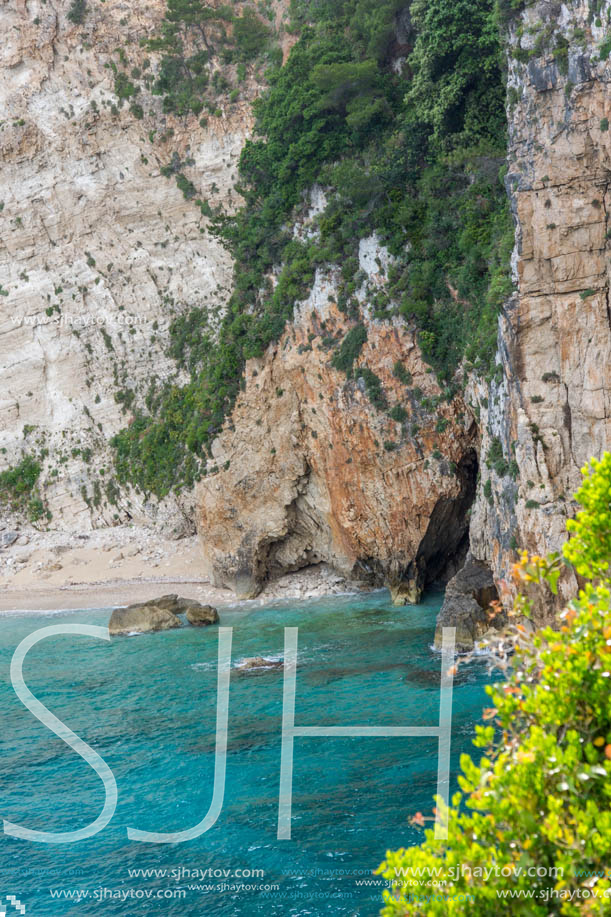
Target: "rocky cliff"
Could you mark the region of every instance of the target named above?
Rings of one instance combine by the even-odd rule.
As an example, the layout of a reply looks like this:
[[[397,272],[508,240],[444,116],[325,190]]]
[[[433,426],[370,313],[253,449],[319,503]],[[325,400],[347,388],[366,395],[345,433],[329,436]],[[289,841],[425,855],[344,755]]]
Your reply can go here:
[[[186,119],[163,113],[160,101],[146,94],[140,120],[116,96],[114,74],[126,49],[132,64],[145,65],[146,55],[139,42],[155,32],[166,6],[161,0],[143,5],[109,1],[90,5],[82,25],[68,21],[68,4],[13,1],[0,7],[0,106],[3,112],[0,127],[0,445],[2,466],[15,465],[24,451],[46,454],[42,478],[46,502],[55,528],[84,529],[130,521],[156,523],[178,533],[192,529],[190,496],[158,503],[113,483],[109,438],[130,420],[132,402],[144,399],[152,384],[180,377],[174,361],[167,355],[169,322],[195,305],[222,309],[231,283],[231,260],[223,248],[205,233],[207,220],[174,183],[159,172],[175,155],[190,161],[185,170],[205,199],[230,206],[236,160],[253,121],[246,100],[210,118],[204,129],[195,117]]]
[[[486,390],[472,381],[470,388],[472,403],[480,405],[480,454],[490,456],[493,440],[502,447],[493,463],[482,462],[482,477],[472,515],[470,538],[473,555],[491,566],[497,582],[506,578],[516,544],[538,554],[559,550],[566,536],[566,519],[574,510],[572,496],[580,483],[580,469],[591,456],[599,457],[611,442],[611,310],[609,296],[609,190],[611,151],[609,84],[611,72],[604,45],[608,27],[605,10],[595,14],[589,4],[573,3],[567,5],[538,3],[529,7],[510,24],[508,43],[508,107],[509,141],[507,186],[516,222],[514,269],[517,292],[506,305],[499,321],[498,376]],[[561,592],[568,595],[576,586],[567,569],[561,580]],[[515,481],[509,472],[514,461]]]
[[[396,602],[416,602],[424,586],[452,570],[464,559],[467,545],[468,511],[474,497],[477,474],[477,429],[460,395],[447,400],[420,354],[414,335],[403,323],[367,322],[365,340],[351,379],[331,364],[329,349],[346,331],[346,318],[336,306],[337,277],[318,274],[312,292],[277,345],[261,360],[248,362],[245,388],[226,431],[214,442],[213,452],[219,471],[205,480],[199,491],[199,525],[209,570],[216,584],[229,586],[247,598],[257,593],[268,578],[305,566],[326,561],[345,575],[369,583],[389,586]],[[384,283],[378,266],[367,261],[368,244],[361,245],[363,269],[369,267],[373,283]],[[365,363],[376,379],[374,392],[358,371]]]
[[[399,321],[390,326],[368,320],[367,365],[373,365],[392,402],[406,405],[409,414],[401,434],[368,402],[362,382],[348,381],[332,369],[319,339],[339,326],[333,282],[319,288],[317,301],[305,303],[278,347],[271,348],[264,361],[249,366],[246,389],[229,428],[217,442],[215,456],[228,468],[204,484],[200,496],[200,520],[205,553],[214,576],[250,596],[268,576],[321,559],[389,586],[398,601],[413,601],[422,586],[442,572],[441,555],[452,563],[468,523],[471,563],[480,566],[485,584],[490,570],[505,596],[511,594],[509,572],[518,545],[540,554],[560,549],[584,462],[611,443],[611,312],[609,301],[609,105],[610,66],[600,49],[607,29],[585,4],[533,4],[511,19],[507,27],[509,166],[506,183],[516,224],[513,270],[516,293],[506,302],[499,320],[496,371],[488,382],[472,374],[464,377],[464,394],[443,407],[441,426],[428,416],[415,438],[411,432],[422,416],[392,374],[393,361],[402,360],[428,396],[439,394],[420,357],[414,335]],[[488,626],[479,608],[471,636],[478,637]],[[567,570],[561,581],[561,592],[568,595],[576,586]],[[304,344],[314,339],[320,343],[304,354]],[[396,441],[387,453],[382,443]]]
[[[454,604],[463,593],[472,607],[472,637],[482,632],[481,595],[490,601],[490,571],[498,588],[506,581],[518,545],[540,553],[560,548],[582,464],[611,442],[611,315],[607,248],[611,149],[607,7],[594,13],[587,4],[534,4],[510,13],[504,26],[507,52],[509,146],[506,185],[515,221],[514,292],[501,309],[495,371],[485,379],[463,362],[452,385],[442,388],[419,350],[417,328],[405,318],[379,319],[372,304],[392,270],[392,259],[376,235],[360,240],[358,315],[348,315],[340,297],[341,279],[334,265],[318,269],[312,292],[298,307],[281,337],[258,359],[249,360],[237,405],[211,449],[206,476],[197,489],[157,500],[112,480],[110,439],[159,386],[187,380],[168,350],[170,321],[197,308],[207,310],[213,332],[230,293],[232,261],[208,230],[208,217],[173,180],[178,165],[205,201],[234,208],[237,157],[253,123],[250,103],[260,87],[249,76],[239,103],[222,105],[205,120],[165,113],[159,98],[143,91],[135,111],[117,97],[117,72],[127,74],[124,49],[138,72],[151,65],[140,41],[156,32],[165,8],[161,0],[142,9],[111,0],[91,8],[82,25],[70,23],[65,5],[15,2],[1,7],[0,96],[6,116],[0,127],[0,342],[0,456],[3,468],[14,465],[27,450],[42,455],[44,495],[55,528],[80,529],[144,520],[178,534],[199,529],[206,569],[215,581],[250,597],[280,574],[323,562],[361,581],[389,586],[397,602],[414,602],[428,583],[453,576],[470,550],[467,572],[450,590]],[[297,238],[311,238],[326,200],[319,187],[311,193],[310,211],[294,229]],[[402,56],[412,47],[410,16],[400,15]],[[358,345],[342,367],[335,358],[350,333]],[[567,571],[560,585],[565,594],[575,587]],[[292,40],[283,37],[285,60]]]

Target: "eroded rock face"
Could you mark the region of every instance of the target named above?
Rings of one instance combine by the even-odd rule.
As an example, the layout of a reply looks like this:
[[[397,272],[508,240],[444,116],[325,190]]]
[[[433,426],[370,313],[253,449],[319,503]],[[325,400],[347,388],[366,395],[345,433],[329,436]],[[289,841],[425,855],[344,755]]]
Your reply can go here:
[[[580,469],[591,456],[599,457],[611,442],[611,317],[608,258],[611,250],[610,193],[611,133],[608,129],[611,70],[596,52],[606,33],[606,23],[598,27],[586,4],[570,3],[561,8],[539,2],[523,11],[521,37],[512,25],[508,83],[516,101],[509,111],[509,169],[507,183],[517,224],[517,242],[514,263],[518,293],[508,304],[500,320],[499,355],[500,376],[487,390],[473,381],[469,394],[481,410],[481,485],[473,512],[470,543],[474,556],[490,563],[497,583],[507,580],[516,545],[540,554],[559,550],[566,537],[566,520],[576,509],[571,497],[581,482]],[[548,43],[548,50],[526,63],[517,62],[511,53],[516,46],[533,47],[537,35],[547,28],[570,39],[566,68],[553,53],[555,38]],[[501,475],[485,464],[494,439],[501,442],[505,459],[515,466]],[[575,579],[566,569],[560,582],[560,600],[575,592]]]
[[[125,487],[106,499],[112,456],[107,441],[128,423],[153,380],[159,385],[178,372],[167,352],[170,320],[196,306],[223,308],[230,287],[232,267],[229,255],[206,231],[207,219],[160,170],[177,154],[202,198],[232,208],[232,180],[240,150],[253,122],[247,100],[201,127],[195,115],[186,119],[163,114],[160,99],[142,91],[143,120],[136,120],[125,103],[117,111],[111,64],[118,64],[118,48],[127,47],[131,67],[151,54],[139,45],[157,30],[165,9],[165,0],[152,0],[144,5],[109,1],[88,4],[84,23],[75,26],[66,18],[70,4],[16,2],[0,4],[0,110],[0,282],[0,470],[18,463],[23,453],[49,449],[41,478],[55,528],[83,530],[132,520],[181,535],[193,532],[190,496],[166,498],[161,505]]]
[[[296,314],[293,326],[262,362],[248,366],[247,388],[234,414],[232,427],[215,444],[215,456],[222,470],[201,487],[199,525],[209,566],[216,580],[248,596],[256,594],[263,581],[283,571],[324,560],[346,574],[388,584],[396,601],[416,602],[423,584],[443,570],[444,562],[458,554],[473,491],[475,452],[479,455],[480,480],[469,526],[472,557],[488,565],[506,605],[512,598],[510,571],[518,546],[540,554],[560,549],[566,537],[566,519],[576,510],[571,496],[580,484],[580,469],[591,455],[599,456],[611,441],[611,314],[609,282],[611,132],[608,128],[611,69],[596,53],[607,28],[596,24],[587,5],[575,2],[557,8],[540,2],[527,7],[509,27],[509,167],[507,185],[516,222],[516,246],[513,263],[517,291],[504,308],[499,321],[498,371],[490,383],[471,376],[464,397],[478,424],[458,398],[444,413],[454,422],[436,439],[431,424],[422,423],[419,437],[405,436],[394,451],[386,452],[379,445],[399,438],[388,417],[372,408],[360,382],[347,381],[330,367],[327,354],[313,343],[344,321],[333,305],[334,283],[318,276],[310,301]],[[390,372],[394,358],[403,360],[427,396],[435,390],[406,328],[367,321],[369,339],[361,359],[378,374],[393,404],[405,397]],[[373,239],[361,241],[362,269],[384,268],[383,251]],[[560,602],[576,589],[574,577],[566,570],[560,584]],[[467,595],[466,617],[481,618]],[[513,53],[518,45],[531,59],[521,63]],[[569,40],[566,62],[555,50]],[[418,407],[410,400],[410,424]]]
[[[277,345],[260,361],[249,361],[245,386],[230,423],[212,447],[220,471],[200,484],[198,524],[207,565],[215,583],[232,587],[242,597],[254,597],[269,578],[324,561],[346,576],[390,587],[396,602],[416,602],[424,585],[443,574],[449,561],[466,549],[467,512],[474,495],[477,470],[475,425],[460,396],[426,411],[420,401],[441,394],[436,379],[422,362],[414,337],[402,322],[386,323],[367,321],[368,338],[356,365],[365,364],[378,375],[389,404],[382,411],[374,407],[356,368],[351,380],[330,365],[332,352],[320,343],[325,334],[341,341],[348,324],[331,299],[334,282],[318,277],[312,295]],[[394,362],[401,361],[413,379],[408,388],[393,375]],[[389,418],[388,409],[402,403],[408,416],[403,425]]]

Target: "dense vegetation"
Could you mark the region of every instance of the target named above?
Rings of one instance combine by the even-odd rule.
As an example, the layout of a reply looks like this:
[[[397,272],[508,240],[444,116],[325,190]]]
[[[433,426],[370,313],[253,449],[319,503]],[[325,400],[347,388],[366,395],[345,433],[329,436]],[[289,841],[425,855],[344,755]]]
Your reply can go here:
[[[226,65],[236,61],[242,66],[237,73],[238,81],[243,73],[243,65],[259,56],[268,48],[271,32],[269,26],[249,7],[245,7],[239,16],[230,5],[214,5],[203,0],[168,0],[166,13],[159,36],[147,42],[149,50],[162,52],[160,67],[153,85],[153,93],[163,96],[163,111],[181,115],[192,113],[199,115],[206,105],[212,114],[216,111],[215,94],[229,88],[229,82],[218,67],[219,60]]]
[[[39,520],[45,513],[45,508],[38,489],[38,482],[41,472],[41,464],[30,455],[26,455],[19,464],[0,472],[0,507],[13,512],[24,513],[33,522]]]
[[[209,341],[200,311],[174,324],[174,347],[191,370],[191,384],[159,393],[152,410],[115,438],[119,476],[162,496],[175,484],[189,483],[200,473],[206,451],[236,399],[246,359],[262,355],[268,344],[279,337],[297,301],[307,296],[317,267],[340,265],[342,280],[338,303],[359,326],[360,310],[354,295],[364,281],[357,257],[359,240],[376,232],[394,258],[386,287],[370,299],[377,319],[399,313],[418,328],[422,352],[446,384],[464,356],[484,372],[491,366],[498,309],[509,290],[508,265],[513,234],[500,172],[506,151],[504,92],[499,35],[492,0],[413,0],[405,17],[406,0],[292,0],[292,20],[299,37],[285,65],[268,69],[269,90],[256,102],[257,134],[242,150],[239,188],[245,204],[234,217],[213,216],[214,228],[236,258],[234,292],[216,341]],[[184,48],[210,44],[211,27],[223,36],[225,21],[233,20],[233,40],[244,57],[255,44],[240,38],[239,26],[252,38],[255,18],[237,20],[225,6],[213,12],[198,0],[169,0],[166,22],[157,45],[165,52],[153,91],[161,93],[168,111],[198,113],[207,76],[197,63],[211,53],[207,46],[186,57]],[[329,203],[319,219],[319,234],[304,240],[294,237],[292,227],[314,182],[323,185]],[[331,359],[349,367],[359,332]],[[280,264],[282,272],[272,290],[271,271]],[[400,69],[392,63],[406,57]]]
[[[584,508],[568,526],[573,536],[564,547],[564,561],[573,564],[585,583],[580,595],[560,614],[558,630],[547,628],[533,636],[518,624],[514,658],[506,681],[488,689],[494,706],[485,712],[489,724],[478,727],[475,745],[485,751],[478,765],[466,754],[461,761],[463,776],[459,779],[467,809],[461,806],[461,793],[455,794],[448,814],[449,840],[436,842],[430,830],[422,846],[390,853],[379,871],[395,884],[395,891],[385,893],[384,915],[472,915],[496,917],[499,912],[520,915],[590,915],[611,913],[611,878],[608,867],[611,850],[611,607],[611,454],[583,469],[584,482],[576,497]],[[546,559],[524,553],[515,571],[524,594],[516,601],[516,611],[529,616],[546,589],[556,593],[561,566],[558,556]],[[501,906],[505,898],[512,898],[508,911]]]

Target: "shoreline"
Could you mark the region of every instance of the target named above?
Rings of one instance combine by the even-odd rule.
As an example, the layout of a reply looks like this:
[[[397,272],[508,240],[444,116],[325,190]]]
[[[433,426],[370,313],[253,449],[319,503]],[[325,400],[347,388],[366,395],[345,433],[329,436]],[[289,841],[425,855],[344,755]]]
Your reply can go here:
[[[112,608],[149,600],[171,593],[217,607],[243,601],[230,589],[213,585],[204,568],[201,546],[197,535],[177,540],[164,539],[150,529],[131,527],[117,527],[79,534],[26,532],[14,533],[18,538],[0,549],[0,615],[16,612],[45,612]],[[317,598],[327,595],[365,592],[372,591],[361,584],[346,579],[323,563],[284,576],[269,584],[252,600],[262,604],[276,600]]]
[[[240,599],[232,590],[212,586],[208,581],[159,579],[124,582],[119,581],[60,586],[47,589],[6,589],[0,596],[0,617],[21,613],[42,614],[67,612],[78,610],[89,611],[122,607],[138,602],[150,601],[163,595],[175,593],[182,597],[220,608],[245,603],[269,604],[273,602],[293,599],[299,601],[333,595],[341,596],[367,594],[376,590],[369,588],[360,588],[354,583],[344,584],[346,588],[326,588],[321,583],[317,588],[307,589],[299,588],[299,574],[292,574],[267,586],[260,594],[251,599]]]
[[[120,580],[23,589],[6,588],[0,596],[0,615],[24,611],[35,613],[39,612],[101,609],[118,607],[155,598],[163,594],[176,593],[204,604],[224,605],[236,601],[234,594],[229,590],[215,588],[210,583],[200,580],[189,580],[160,578],[125,581]]]

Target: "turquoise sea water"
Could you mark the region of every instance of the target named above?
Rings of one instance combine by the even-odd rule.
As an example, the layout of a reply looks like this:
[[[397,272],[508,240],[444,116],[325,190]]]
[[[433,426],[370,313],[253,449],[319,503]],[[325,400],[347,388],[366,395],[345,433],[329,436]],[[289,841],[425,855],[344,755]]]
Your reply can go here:
[[[299,738],[295,740],[292,840],[277,840],[283,669],[248,675],[234,670],[231,675],[226,791],[218,823],[198,839],[179,845],[150,845],[127,840],[126,827],[167,832],[189,828],[201,820],[211,803],[215,748],[217,628],[209,627],[103,641],[84,636],[54,636],[34,646],[26,660],[23,674],[31,692],[101,755],[114,772],[120,793],[113,821],[97,836],[71,845],[37,844],[0,834],[0,899],[15,894],[26,906],[26,917],[83,917],[142,914],[193,917],[213,915],[377,915],[382,889],[364,885],[388,849],[413,843],[423,835],[407,821],[416,811],[430,813],[436,788],[437,742],[435,738]],[[438,725],[440,656],[431,650],[435,617],[442,595],[433,591],[418,607],[393,608],[386,592],[264,606],[248,603],[221,610],[221,625],[233,627],[232,663],[246,656],[283,657],[283,627],[299,627],[296,725]],[[16,644],[35,629],[57,623],[108,624],[109,610],[38,615],[22,613],[0,617],[1,818],[41,831],[77,830],[97,818],[104,801],[103,784],[91,768],[22,706],[10,684],[9,665]],[[473,727],[485,703],[486,663],[479,659],[459,668],[454,685],[451,788],[455,789],[459,754],[470,750]],[[253,878],[232,875],[237,870],[262,870],[264,875]],[[51,896],[77,890],[87,894],[79,900]],[[232,872],[202,879],[197,871],[210,869]],[[158,870],[158,874],[135,877],[129,870]]]

